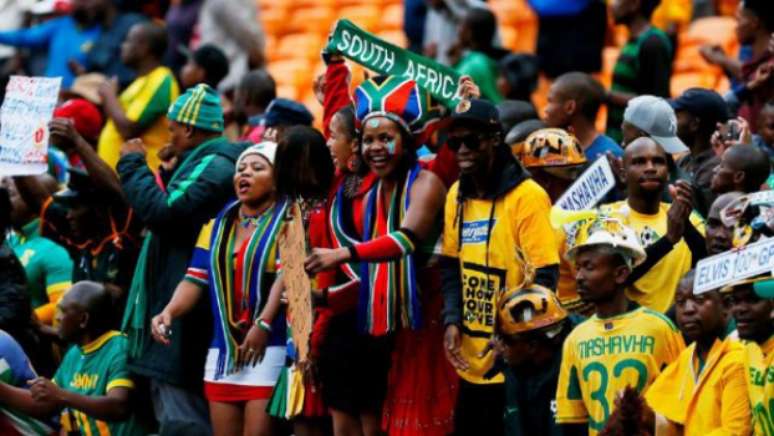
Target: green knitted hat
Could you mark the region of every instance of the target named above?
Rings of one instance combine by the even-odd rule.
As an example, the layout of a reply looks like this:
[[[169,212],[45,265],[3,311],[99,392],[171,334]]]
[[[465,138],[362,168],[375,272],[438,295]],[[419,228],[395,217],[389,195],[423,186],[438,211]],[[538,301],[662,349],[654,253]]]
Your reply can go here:
[[[173,103],[169,108],[167,116],[170,120],[183,124],[210,131],[221,132],[224,130],[224,124],[223,111],[221,106],[219,93],[206,84],[201,84],[190,88]]]

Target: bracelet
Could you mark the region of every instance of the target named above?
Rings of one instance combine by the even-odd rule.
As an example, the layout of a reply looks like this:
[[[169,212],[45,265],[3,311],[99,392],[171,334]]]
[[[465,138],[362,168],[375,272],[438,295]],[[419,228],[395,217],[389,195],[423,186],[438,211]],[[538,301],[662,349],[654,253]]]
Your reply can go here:
[[[260,318],[259,318],[255,321],[255,325],[268,333],[272,333],[272,328],[270,324],[264,320]]]

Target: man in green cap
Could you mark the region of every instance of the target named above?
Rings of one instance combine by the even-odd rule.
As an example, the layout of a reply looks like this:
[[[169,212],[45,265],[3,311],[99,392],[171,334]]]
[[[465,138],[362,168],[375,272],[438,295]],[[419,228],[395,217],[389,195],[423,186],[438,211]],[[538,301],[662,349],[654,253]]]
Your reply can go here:
[[[170,346],[164,346],[150,339],[150,314],[158,313],[166,306],[187,268],[201,226],[214,216],[233,194],[232,181],[236,159],[243,147],[229,143],[222,135],[224,123],[219,94],[209,86],[202,84],[188,90],[171,105],[168,111],[171,150],[175,157],[172,165],[157,178],[146,164],[146,150],[141,139],[130,140],[123,145],[117,168],[125,194],[134,211],[149,229],[142,246],[130,290],[122,327],[129,339],[129,367],[131,371],[149,378],[154,411],[161,426],[160,434],[208,432],[207,405],[200,395],[203,369],[208,342],[201,339],[210,337],[209,309],[202,301],[187,316],[173,322],[169,334]]]

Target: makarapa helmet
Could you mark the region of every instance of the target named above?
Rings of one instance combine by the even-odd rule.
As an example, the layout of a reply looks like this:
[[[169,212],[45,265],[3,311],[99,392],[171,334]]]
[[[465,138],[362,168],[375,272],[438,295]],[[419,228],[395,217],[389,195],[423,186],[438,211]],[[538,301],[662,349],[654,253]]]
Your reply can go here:
[[[519,150],[514,150],[525,167],[558,167],[575,166],[585,164],[587,161],[577,138],[566,131],[558,128],[545,128],[536,131],[529,135]]]
[[[593,219],[580,223],[574,238],[574,243],[569,249],[567,253],[567,258],[573,262],[579,248],[584,247],[598,245],[606,245],[611,246],[626,258],[632,268],[642,263],[646,258],[646,254],[640,243],[639,239],[634,231],[625,225],[619,220],[612,217],[602,215]]]
[[[552,291],[535,283],[522,288],[516,288],[505,293],[500,299],[498,306],[498,313],[497,328],[499,334],[508,335],[514,335],[537,330],[553,326],[567,318],[568,314]]]

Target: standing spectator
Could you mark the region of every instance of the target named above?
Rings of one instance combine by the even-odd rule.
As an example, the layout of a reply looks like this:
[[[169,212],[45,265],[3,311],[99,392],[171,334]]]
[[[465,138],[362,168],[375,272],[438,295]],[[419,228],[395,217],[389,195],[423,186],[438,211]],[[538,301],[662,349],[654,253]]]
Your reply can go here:
[[[126,197],[136,214],[149,228],[140,253],[130,290],[129,302],[124,318],[124,328],[129,338],[129,368],[134,372],[149,378],[154,411],[161,426],[161,434],[198,429],[204,433],[209,428],[206,402],[201,397],[201,379],[208,343],[201,338],[210,337],[209,309],[203,302],[195,306],[189,315],[172,323],[169,347],[152,342],[149,329],[151,316],[162,311],[186,272],[200,228],[221,209],[233,192],[234,165],[241,148],[229,144],[222,136],[223,118],[219,95],[211,88],[203,84],[188,90],[173,103],[168,112],[173,151],[178,158],[167,177],[162,177],[162,188],[146,163],[146,151],[142,140],[128,141],[122,148],[122,156],[117,168]]]
[[[261,69],[251,71],[243,76],[235,91],[234,100],[234,118],[240,129],[240,135],[242,139],[246,139],[255,143],[259,143],[263,135],[265,128],[262,124],[264,114],[271,103],[276,97],[276,83],[270,74],[266,70]]]
[[[589,73],[601,71],[602,65],[602,53],[607,27],[607,6],[605,0],[529,0],[529,4],[538,16],[539,28],[536,51],[540,64],[540,70],[550,78],[554,78],[568,72],[577,71]]]
[[[666,34],[650,24],[650,18],[660,0],[614,0],[612,4],[613,17],[616,23],[625,25],[629,31],[630,38],[623,48],[614,68],[612,85],[606,99],[608,104],[607,135],[617,142],[622,142],[621,124],[623,120],[624,110],[629,100],[639,95],[646,94],[669,98],[672,54],[673,49]]]
[[[425,0],[408,0],[404,2],[404,19],[403,30],[408,40],[409,44],[408,49],[417,53],[421,54],[423,49],[424,32],[427,10],[427,6]]]
[[[548,95],[544,118],[547,126],[565,129],[573,133],[580,143],[587,160],[592,162],[609,152],[618,157],[623,156],[623,151],[619,145],[608,136],[597,131],[595,125],[600,105],[604,96],[604,88],[588,74],[576,72],[562,74],[550,87]]]
[[[452,185],[446,198],[441,266],[444,303],[445,346],[447,357],[461,378],[455,413],[456,434],[502,434],[504,403],[503,375],[498,373],[488,377],[494,363],[493,355],[479,355],[494,331],[499,292],[521,284],[525,273],[522,267],[513,261],[520,251],[537,270],[535,282],[550,289],[555,289],[559,261],[553,231],[548,221],[550,202],[548,195],[528,174],[502,142],[502,134],[496,107],[483,100],[472,100],[468,109],[453,115],[447,145],[456,152],[461,174],[459,182]]]
[[[757,133],[757,123],[759,114],[764,104],[774,97],[774,54],[769,47],[769,41],[774,30],[774,4],[767,0],[743,0],[739,5],[737,13],[737,38],[742,45],[751,45],[752,57],[741,65],[741,78],[744,86],[735,93],[742,104],[739,110],[739,115],[746,119],[753,133]]]
[[[499,73],[498,61],[506,54],[505,50],[492,46],[497,26],[496,18],[489,9],[477,7],[471,9],[466,15],[459,29],[459,44],[458,49],[463,51],[459,60],[454,67],[460,74],[470,76],[475,84],[480,88],[482,97],[496,104],[504,98],[498,91],[497,84]]]
[[[45,77],[62,77],[62,85],[64,89],[69,88],[76,76],[70,67],[71,63],[85,64],[89,52],[101,34],[102,28],[99,15],[100,9],[98,2],[92,2],[85,0],[73,0],[70,15],[51,19],[31,28],[10,31],[0,32],[0,44],[27,48],[47,50],[48,58],[45,71]]]
[[[537,87],[539,70],[537,58],[532,55],[520,53],[513,53],[506,55],[499,60],[499,76],[497,82],[497,90],[504,99],[532,102],[531,96]]]
[[[735,191],[749,193],[759,191],[770,174],[770,163],[764,152],[751,145],[739,144],[731,147],[723,152],[719,164],[714,167],[710,187],[713,193],[717,195]]]
[[[97,72],[109,77],[114,77],[118,79],[119,88],[122,89],[129,85],[136,77],[136,72],[121,59],[121,47],[129,31],[135,24],[145,21],[144,16],[134,13],[127,13],[119,11],[112,0],[98,0],[99,16],[102,26],[102,31],[89,52],[85,63],[82,67],[73,63],[76,73],[87,72]]]
[[[171,68],[177,74],[187,60],[185,54],[180,51],[180,47],[188,47],[190,41],[197,23],[201,6],[204,0],[172,0],[168,9],[164,20],[166,24],[168,33],[168,43],[167,50],[164,57],[164,64]]]
[[[11,181],[8,185],[10,189],[12,206],[12,222],[15,231],[7,236],[7,242],[24,266],[27,278],[28,290],[31,303],[37,317],[42,323],[50,325],[53,321],[56,305],[64,293],[71,285],[73,263],[65,248],[42,236],[40,232],[40,221],[37,211],[21,197],[15,183]],[[44,187],[37,202],[41,202],[56,191],[56,183],[49,176],[37,176],[40,184]]]
[[[224,53],[218,47],[207,44],[201,46],[192,52],[186,49],[181,48],[181,51],[185,51],[187,55],[187,61],[181,70],[180,75],[182,89],[185,90],[198,84],[203,83],[213,88],[217,89],[219,83],[227,76],[229,69],[229,65]]]
[[[199,14],[199,26],[200,44],[212,44],[222,49],[229,61],[229,73],[219,86],[219,90],[223,92],[233,90],[238,84],[242,76],[253,68],[258,68],[264,65],[264,49],[265,41],[255,0],[204,0]]]
[[[682,429],[686,435],[730,434],[745,435],[750,434],[752,419],[745,380],[747,376],[744,366],[744,349],[737,339],[729,335],[727,318],[722,298],[716,289],[697,295],[693,292],[694,272],[691,271],[682,278],[678,286],[675,304],[677,323],[682,333],[693,343],[681,352],[678,358],[667,366],[647,391],[645,397],[649,406],[667,421],[666,425],[674,430]]]
[[[21,28],[24,23],[25,14],[28,4],[28,0],[9,0],[0,3],[0,32],[12,31]],[[4,45],[0,45],[0,102],[4,97],[5,89],[8,81],[16,62],[15,56],[17,52],[14,47]]]
[[[701,216],[706,216],[709,209],[714,199],[710,186],[714,168],[720,163],[720,158],[716,156],[710,140],[718,123],[725,123],[728,119],[728,110],[725,102],[721,96],[713,91],[700,88],[691,88],[670,103],[676,112],[678,138],[689,147],[690,153],[677,160],[676,165],[691,178],[696,196],[696,207]]]
[[[577,271],[578,292],[584,300],[594,305],[595,314],[572,331],[564,343],[557,393],[556,422],[563,425],[568,434],[586,434],[580,426],[587,427],[589,436],[595,436],[604,428],[614,409],[615,399],[623,388],[631,386],[641,393],[656,379],[664,367],[676,359],[685,346],[679,331],[669,319],[661,314],[635,304],[626,297],[625,289],[631,269],[645,260],[646,256],[633,231],[618,220],[604,217],[583,222],[575,243],[568,253],[569,259],[575,263]],[[634,339],[638,340],[639,346],[623,346]]]
[[[119,151],[122,143],[132,138],[141,137],[148,151],[148,163],[153,170],[157,169],[161,162],[157,154],[168,142],[169,134],[164,116],[170,104],[178,95],[178,85],[171,71],[167,68],[161,65],[161,58],[166,48],[166,30],[159,25],[152,23],[140,23],[132,27],[122,47],[121,56],[124,63],[136,71],[138,75],[137,79],[118,96],[118,84],[114,81],[106,81],[99,89],[105,112],[109,120],[100,136],[98,146],[99,155],[110,167],[115,167],[119,159]]]
[[[475,7],[486,8],[487,4],[479,0],[428,0],[428,8],[424,30],[423,49],[425,55],[444,65],[452,65],[451,51],[459,36],[459,27],[468,11]]]

